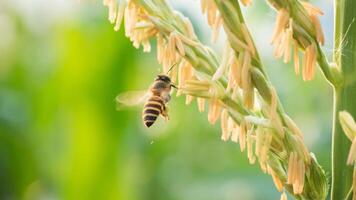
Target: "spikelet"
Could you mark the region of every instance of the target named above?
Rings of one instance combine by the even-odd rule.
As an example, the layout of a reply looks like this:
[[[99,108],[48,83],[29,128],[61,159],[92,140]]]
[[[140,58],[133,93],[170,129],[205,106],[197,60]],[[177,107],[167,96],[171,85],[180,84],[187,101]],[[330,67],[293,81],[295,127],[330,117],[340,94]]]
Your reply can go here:
[[[230,60],[230,65],[229,78],[229,82],[231,82],[231,81],[237,85],[238,85],[240,78],[241,80],[241,75],[239,71],[239,67],[238,62],[235,56],[232,56]],[[230,80],[231,79],[233,80]]]
[[[228,118],[227,129],[228,127],[229,136],[228,134],[229,138],[230,139],[235,126],[235,123],[233,119],[229,116]]]
[[[248,130],[246,138],[247,152],[248,159],[250,164],[254,164],[256,160],[256,158],[254,154],[253,148],[254,140],[252,136],[253,128],[252,128]]]
[[[191,65],[186,61],[184,60],[179,64],[178,69],[178,87],[180,88],[184,88],[185,86],[186,81],[191,79],[193,76],[193,69]],[[177,91],[177,96],[181,95],[182,93],[182,91],[180,90]]]
[[[203,98],[198,97],[197,99],[197,103],[199,112],[204,112],[205,108],[205,99]]]
[[[261,149],[263,141],[263,135],[264,137],[263,130],[261,127],[258,127],[256,131],[256,145],[255,152],[258,157],[259,157],[261,153]]]
[[[276,20],[276,24],[272,38],[272,43],[275,47],[274,51],[274,55],[277,59],[283,56],[284,63],[288,63],[291,59],[291,49],[293,46],[293,54],[295,73],[299,75],[299,56],[298,51],[300,50],[305,51],[302,65],[303,69],[302,73],[304,82],[313,79],[314,75],[314,66],[316,65],[318,53],[317,50],[317,44],[313,41],[316,41],[322,45],[325,43],[325,39],[318,16],[323,14],[321,10],[306,2],[301,2],[303,6],[299,8],[303,9],[304,8],[307,12],[300,10],[295,10],[292,14],[285,8],[276,6],[277,4],[273,4],[273,0],[271,0],[273,6],[277,8],[278,12]]]
[[[296,146],[300,147],[298,148],[299,152],[299,156],[303,158],[305,163],[308,164],[310,164],[311,160],[311,157],[309,152],[305,144],[304,143],[303,138],[302,138],[298,136],[296,137],[294,137],[296,141]]]
[[[250,35],[248,30],[246,24],[242,23],[241,26],[241,31],[243,35],[243,37],[248,47],[249,52],[253,53],[251,54],[254,55],[255,55],[256,51],[255,53],[255,48],[252,40],[251,35]]]
[[[209,26],[213,26],[215,21],[216,21],[217,14],[218,12],[217,13],[217,8],[215,4],[214,0],[205,0],[208,2],[207,5],[207,19]]]
[[[296,152],[291,152],[290,155],[288,165],[288,174],[287,183],[292,185],[294,194],[301,194],[303,191],[304,186],[305,168],[304,162],[303,160],[298,158],[298,156]]]
[[[244,53],[240,53],[237,59],[234,55],[234,59],[232,61],[231,65],[231,69],[232,77],[230,78],[234,78],[234,81],[237,86],[243,87],[242,84],[242,73],[244,58]]]
[[[215,124],[218,119],[220,115],[221,109],[221,104],[220,104],[218,99],[216,98],[212,98],[210,101],[209,106],[208,119],[209,123],[213,125],[214,124]]]
[[[277,33],[278,37],[274,39],[275,50],[274,51],[274,56],[277,58],[284,57],[284,62],[287,63],[289,62],[291,57],[291,52],[290,54],[293,38],[293,26],[292,28],[293,20],[291,19],[289,19],[289,26],[281,31],[280,33]]]
[[[233,33],[228,29],[224,29],[227,34],[229,40],[232,41],[232,47],[235,51],[240,52],[247,51],[251,51],[248,45],[243,41],[245,39],[241,39]]]
[[[240,125],[239,134],[240,149],[242,153],[245,149],[246,145],[246,141],[247,127],[247,123],[244,121],[242,121]]]
[[[230,94],[228,93],[232,92],[236,85],[235,81],[233,77],[232,70],[232,66],[231,66],[232,64],[229,64],[230,68],[228,70],[228,81],[227,86],[225,90],[225,93]],[[235,56],[231,56],[233,57],[229,60],[233,60],[231,59]],[[231,61],[229,61],[229,63],[231,63]]]
[[[148,40],[143,40],[142,43],[143,48],[143,52],[150,52],[151,50],[151,46]]]
[[[252,108],[254,104],[254,88],[251,79],[251,74],[250,70],[251,66],[251,57],[249,52],[245,52],[244,55],[242,68],[241,77],[241,86],[243,90],[243,95],[245,107]]]
[[[214,0],[201,0],[201,7],[202,13],[207,15],[207,17],[208,25],[212,27],[213,26],[215,21],[216,21],[217,13],[217,8],[215,3]]]
[[[227,71],[229,64],[230,56],[231,58],[232,54],[230,46],[227,44],[226,44],[224,49],[222,61],[221,61],[220,65],[213,76],[212,80],[215,81],[219,80],[225,73]]]
[[[303,6],[307,11],[310,15],[324,15],[324,14],[321,9],[318,8],[307,2],[303,1],[301,1],[301,3]]]
[[[295,160],[297,159],[296,154],[297,153],[294,152],[290,153],[288,165],[288,176],[287,183],[289,184],[293,184],[295,178],[294,175],[295,177],[294,169],[295,171],[295,166],[297,161]]]
[[[217,39],[218,39],[220,30],[222,25],[222,19],[219,13],[218,13],[216,17],[213,25],[211,26],[212,30],[212,34],[211,39],[212,43],[216,43]]]
[[[226,109],[223,109],[222,113],[221,114],[221,127],[222,133],[221,138],[224,142],[225,141],[229,140],[230,136],[230,132],[231,133],[228,128],[228,113]]]
[[[318,42],[322,45],[324,45],[325,41],[325,37],[322,29],[320,21],[318,17],[324,14],[320,9],[307,2],[302,2],[303,7],[305,8],[309,15],[310,19],[311,22],[315,30],[316,38]]]
[[[185,56],[185,50],[182,42],[180,38],[181,37],[176,36],[175,39],[175,44],[179,54],[182,56]]]
[[[188,37],[195,39],[197,38],[194,31],[193,26],[189,19],[185,17],[183,19],[185,29],[186,29]]]
[[[278,177],[271,167],[268,165],[267,164],[267,169],[268,175],[269,173],[272,177],[273,181],[275,185],[275,186],[279,192],[282,192],[284,187],[282,182]]]
[[[271,89],[271,98],[270,113],[269,113],[271,121],[274,127],[281,136],[284,137],[284,131],[282,123],[279,116],[278,115],[277,111],[278,101],[278,97],[276,92],[275,89]]]
[[[178,62],[181,57],[185,55],[185,51],[184,48],[183,43],[181,40],[181,39],[175,31],[172,31],[169,36],[167,45],[166,49],[166,53],[165,58],[167,61],[163,63],[164,72],[166,73],[173,64]]]
[[[281,196],[280,200],[288,200],[287,196],[285,192],[284,191],[281,195]]]
[[[295,40],[293,40],[293,56],[294,64],[295,74],[298,75],[299,75],[300,71],[300,65],[299,56],[298,52],[299,53],[297,41]]]
[[[165,46],[165,41],[162,35],[161,34],[157,34],[156,39],[157,37],[157,60],[159,64],[162,64],[164,54]]]
[[[121,0],[119,4],[119,7],[117,16],[115,24],[114,30],[117,31],[119,30],[124,16],[125,8],[125,2],[126,4],[125,0]]]
[[[314,71],[315,71],[314,67],[316,63],[317,55],[317,50],[315,44],[312,44],[308,46],[305,51],[303,61],[303,66],[302,72],[303,76],[303,80],[308,81],[313,79],[314,75]]]
[[[185,80],[184,83],[184,87],[180,88],[180,92],[186,95],[186,105],[190,104],[194,99],[196,97],[200,97],[198,107],[200,111],[204,111],[204,108],[205,100],[201,98],[208,98],[215,99],[216,105],[220,105],[218,106],[221,107],[219,102],[218,101],[219,97],[220,97],[217,91],[218,90],[220,90],[213,86],[212,86],[210,82],[202,80],[198,80],[196,76],[191,76],[191,79]],[[211,106],[214,104],[210,104],[209,111],[209,113],[214,112],[211,108],[215,108],[215,106]],[[192,66],[188,63],[185,67],[190,66]],[[187,72],[183,67],[183,71]],[[188,70],[188,71],[188,74],[192,71]],[[184,74],[186,73],[181,73]]]
[[[231,136],[231,141],[237,143],[238,143],[239,139],[239,137],[240,127],[238,125],[234,123],[233,126],[234,124]]]
[[[280,9],[277,14],[276,24],[275,27],[272,39],[272,44],[274,44],[280,41],[281,40],[281,36],[283,33],[283,31],[288,23],[289,18],[289,14],[287,10],[285,9]]]
[[[324,45],[325,41],[325,38],[321,25],[319,18],[315,15],[313,14],[309,16],[311,17],[310,18],[316,30],[316,37],[318,42],[322,45]]]
[[[214,1],[215,0],[201,0],[201,9],[203,14],[206,14],[208,24],[212,30],[212,34],[211,39],[212,43],[216,43],[217,39],[218,39],[220,30],[222,25],[222,19],[220,14],[217,9],[217,7]]]
[[[194,96],[188,95],[186,95],[186,99],[185,104],[188,105],[192,103],[194,99]]]
[[[125,9],[125,0],[120,0],[120,6],[118,9],[118,13],[117,15],[115,29],[118,30],[120,26],[122,19],[124,15],[125,34],[127,38],[128,36],[132,42],[134,47],[139,48],[142,44],[144,52],[151,52],[151,46],[149,40],[152,37],[157,36],[158,30],[151,22],[147,20],[147,15],[144,10],[137,5],[131,1],[129,1]],[[161,57],[160,59],[164,56],[160,55]]]
[[[103,5],[108,7],[109,14],[108,16],[108,20],[112,23],[114,23],[116,18],[117,12],[117,8],[118,6],[117,1],[113,0],[104,0],[103,3]]]
[[[215,97],[213,98],[217,99],[217,96],[213,96],[211,92],[211,86],[210,82],[201,80],[197,80],[196,77],[191,78],[193,79],[187,80],[186,80],[183,88],[180,88],[181,92],[186,95],[193,95],[199,97],[210,98]]]
[[[120,1],[114,0],[104,0],[103,3],[104,5],[108,7],[109,13],[108,17],[109,21],[113,24],[115,24],[114,29],[116,31],[118,31],[121,25],[122,20],[124,15],[126,5],[126,1],[124,0],[118,0]]]
[[[284,117],[286,124],[289,129],[290,130],[291,130],[293,134],[297,135],[299,138],[303,139],[303,136],[301,131],[297,125],[295,123],[288,115],[284,115]]]
[[[257,156],[258,156],[261,168],[265,173],[267,169],[267,168],[266,164],[268,159],[268,153],[270,149],[271,144],[273,137],[272,139],[272,134],[267,130],[262,129],[264,128],[258,127],[256,131],[256,146],[255,151]]]

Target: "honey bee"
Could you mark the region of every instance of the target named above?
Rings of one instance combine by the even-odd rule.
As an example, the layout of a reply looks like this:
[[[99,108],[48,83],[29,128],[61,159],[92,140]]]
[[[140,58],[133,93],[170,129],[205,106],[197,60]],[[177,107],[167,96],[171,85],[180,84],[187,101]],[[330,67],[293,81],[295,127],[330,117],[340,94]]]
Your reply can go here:
[[[142,118],[145,126],[147,127],[151,127],[160,115],[167,120],[169,119],[167,106],[165,105],[171,100],[171,95],[170,95],[172,87],[178,89],[171,81],[170,77],[167,75],[158,75],[155,79],[148,92],[130,92],[119,94],[116,98],[118,105],[125,105],[132,106],[144,102],[144,106],[142,114]],[[172,69],[173,65],[169,71]]]

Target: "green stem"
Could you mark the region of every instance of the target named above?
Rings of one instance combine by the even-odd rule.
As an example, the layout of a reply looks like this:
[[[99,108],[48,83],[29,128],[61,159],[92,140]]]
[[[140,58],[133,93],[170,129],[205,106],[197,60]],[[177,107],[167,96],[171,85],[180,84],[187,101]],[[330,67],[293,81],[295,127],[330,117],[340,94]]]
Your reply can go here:
[[[329,83],[334,86],[338,86],[340,83],[342,78],[340,78],[341,76],[340,72],[337,70],[332,71],[332,69],[326,57],[319,44],[317,45],[318,53],[318,58],[317,60],[321,70],[322,70],[324,76]]]
[[[336,200],[345,199],[347,196],[352,183],[352,167],[346,165],[346,162],[350,146],[350,142],[342,130],[338,117],[338,113],[343,110],[348,111],[352,116],[356,116],[356,105],[355,101],[356,97],[356,83],[355,79],[356,67],[356,26],[354,23],[356,16],[356,0],[335,0],[335,29],[334,60],[341,70],[343,74],[343,82],[339,85],[335,86],[334,121],[332,144],[332,178],[331,199]]]
[[[339,122],[338,113],[343,110],[346,110],[351,113],[356,113],[356,104],[353,102],[356,97],[356,85],[354,85],[354,89],[353,96],[355,97],[350,97],[350,92],[352,92],[352,87],[343,87],[335,89],[334,101],[334,124],[332,142],[332,185],[331,192],[332,200],[339,200],[345,198],[352,183],[352,168],[346,164],[348,154],[350,147],[350,142],[344,133]]]

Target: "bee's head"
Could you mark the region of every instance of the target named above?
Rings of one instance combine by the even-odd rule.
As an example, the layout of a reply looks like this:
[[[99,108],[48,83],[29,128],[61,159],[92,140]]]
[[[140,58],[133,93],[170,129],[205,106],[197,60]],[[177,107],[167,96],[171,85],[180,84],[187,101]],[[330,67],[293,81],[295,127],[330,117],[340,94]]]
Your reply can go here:
[[[167,83],[170,83],[171,81],[170,77],[166,75],[158,75],[156,79],[154,80],[159,81],[157,80],[163,81]]]

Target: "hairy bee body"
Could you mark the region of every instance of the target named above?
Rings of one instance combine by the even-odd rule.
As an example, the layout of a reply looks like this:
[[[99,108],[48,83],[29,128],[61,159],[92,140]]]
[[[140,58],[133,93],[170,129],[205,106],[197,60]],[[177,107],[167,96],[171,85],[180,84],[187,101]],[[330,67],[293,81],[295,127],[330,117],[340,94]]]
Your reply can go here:
[[[144,124],[148,127],[152,126],[154,122],[155,122],[159,115],[165,112],[165,104],[163,100],[160,96],[154,95],[152,95],[144,106],[143,114],[143,118]]]
[[[152,126],[154,122],[155,122],[159,115],[161,115],[166,119],[168,119],[167,109],[166,108],[166,103],[171,99],[170,95],[171,87],[173,86],[169,77],[165,75],[158,75],[158,76],[155,80],[150,89],[151,95],[148,99],[144,106],[142,117],[143,117],[143,121],[146,127],[148,127]]]

